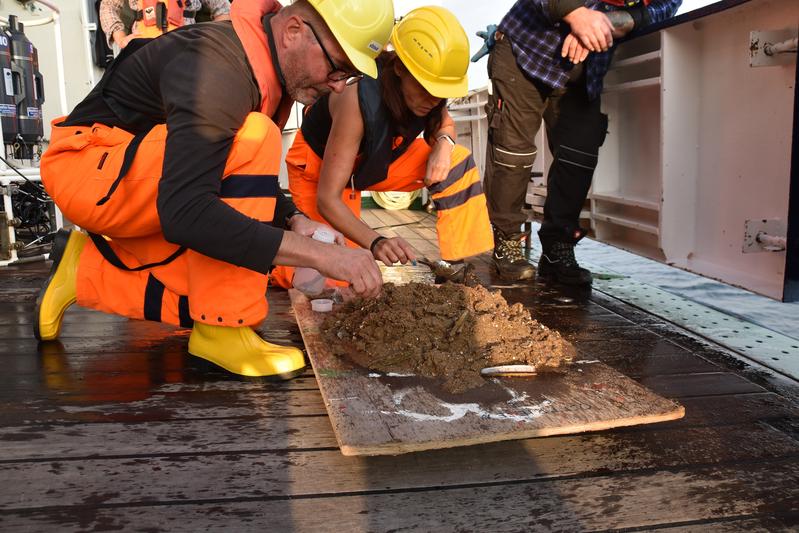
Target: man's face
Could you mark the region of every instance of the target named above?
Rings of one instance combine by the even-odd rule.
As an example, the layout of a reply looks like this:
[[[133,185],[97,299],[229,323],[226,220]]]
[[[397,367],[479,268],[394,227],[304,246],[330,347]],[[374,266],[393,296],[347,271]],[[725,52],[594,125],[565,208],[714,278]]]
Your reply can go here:
[[[316,30],[306,22],[300,20],[300,24],[293,29],[298,33],[298,38],[291,40],[286,55],[286,61],[281,65],[286,83],[286,90],[293,99],[306,105],[311,105],[323,96],[333,91],[341,93],[345,86],[345,80],[331,81],[339,78],[344,74],[355,71],[341,47],[329,33]]]

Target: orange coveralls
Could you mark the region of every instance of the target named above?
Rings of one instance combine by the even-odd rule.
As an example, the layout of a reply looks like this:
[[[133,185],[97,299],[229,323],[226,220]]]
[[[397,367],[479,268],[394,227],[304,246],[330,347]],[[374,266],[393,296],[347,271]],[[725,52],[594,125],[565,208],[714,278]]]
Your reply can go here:
[[[77,303],[83,306],[136,319],[148,319],[191,328],[193,320],[215,325],[235,327],[257,325],[267,316],[268,307],[265,295],[269,276],[187,250],[166,241],[161,229],[156,203],[165,150],[166,125],[156,126],[142,137],[100,124],[89,127],[60,127],[61,118],[53,122],[51,145],[42,158],[41,170],[42,180],[48,192],[68,219],[95,235],[83,250],[78,268]],[[284,123],[289,111],[274,69],[262,23],[264,14],[278,10],[280,6],[272,0],[241,2],[232,12],[233,26],[243,45],[259,86],[262,99],[260,112],[251,112],[237,133],[223,173],[220,198],[234,209],[263,222],[271,222],[275,208],[281,151],[281,131],[270,116]],[[106,259],[97,246],[110,248],[122,264],[122,268]],[[126,152],[131,159],[123,169]]]
[[[451,158],[451,169],[445,180],[428,188],[437,211],[436,227],[441,258],[450,261],[462,259],[493,249],[494,243],[480,176],[470,151],[461,145],[454,145]],[[318,185],[322,160],[305,141],[299,130],[286,158],[290,192],[295,205],[311,219],[329,224],[318,211],[317,204]],[[422,139],[416,139],[401,156],[391,163],[386,179],[369,187],[369,191],[414,191],[422,188],[431,147]],[[345,188],[342,192],[342,200],[356,216],[360,218],[361,204],[361,191]],[[272,274],[273,283],[283,287],[290,287],[294,270],[290,267],[277,267]]]

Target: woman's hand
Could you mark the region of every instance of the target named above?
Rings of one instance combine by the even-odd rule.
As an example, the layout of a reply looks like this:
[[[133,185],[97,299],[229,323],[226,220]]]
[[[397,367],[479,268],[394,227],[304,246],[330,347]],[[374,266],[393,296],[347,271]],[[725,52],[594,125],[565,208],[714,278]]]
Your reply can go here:
[[[389,266],[398,262],[405,265],[408,261],[415,261],[416,257],[410,244],[401,237],[381,239],[374,247],[373,252],[374,258]]]
[[[453,147],[445,138],[437,141],[433,146],[427,162],[426,173],[424,180],[424,185],[428,187],[434,184],[444,181],[447,177],[451,168],[451,155]]]
[[[301,214],[295,214],[289,221],[288,225],[291,231],[295,232],[303,236],[312,237],[314,233],[317,229],[322,229],[334,235],[335,237],[335,242],[340,245],[346,245],[346,240],[342,233],[325,224],[312,220]]]
[[[124,49],[130,41],[137,37],[133,34],[126,34],[123,30],[118,30],[113,32],[112,38],[113,42],[117,44],[121,48],[119,49]]]

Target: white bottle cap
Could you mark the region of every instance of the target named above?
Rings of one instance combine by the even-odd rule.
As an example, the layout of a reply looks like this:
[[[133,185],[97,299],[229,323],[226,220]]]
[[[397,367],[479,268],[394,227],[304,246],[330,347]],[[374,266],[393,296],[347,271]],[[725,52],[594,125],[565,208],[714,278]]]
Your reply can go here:
[[[316,299],[311,301],[311,307],[313,311],[320,312],[328,312],[332,311],[333,305],[333,300],[329,299]]]
[[[331,243],[331,244],[335,242],[335,235],[332,231],[322,228],[318,228],[320,229],[316,229],[312,237],[315,240],[325,243]]]

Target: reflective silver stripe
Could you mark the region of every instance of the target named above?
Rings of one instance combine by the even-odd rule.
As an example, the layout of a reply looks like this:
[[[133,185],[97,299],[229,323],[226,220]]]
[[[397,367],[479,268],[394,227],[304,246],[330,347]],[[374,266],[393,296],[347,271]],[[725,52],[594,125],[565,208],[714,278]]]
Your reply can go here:
[[[483,194],[482,184],[479,181],[474,183],[467,188],[452,195],[442,198],[433,199],[434,205],[438,211],[455,208],[464,204],[473,197]]]
[[[595,167],[592,167],[584,165],[574,162],[561,158],[559,158],[559,161],[577,166],[583,168],[591,170],[594,170]]]
[[[518,153],[505,150],[495,147],[493,148],[499,152],[510,155],[519,156],[528,156],[535,155],[537,154],[537,150],[534,151],[529,153]]]
[[[519,166],[503,163],[498,161],[494,161],[495,163],[495,164],[509,168],[516,168]]]
[[[581,151],[564,145],[560,145],[561,147],[572,151],[581,154],[591,157],[596,158],[599,156],[597,154],[593,154]]]
[[[450,169],[447,178],[441,182],[432,185],[427,189],[433,194],[441,192],[451,185],[464,177],[466,173],[474,169],[476,165],[470,153],[469,155],[456,165]]]

